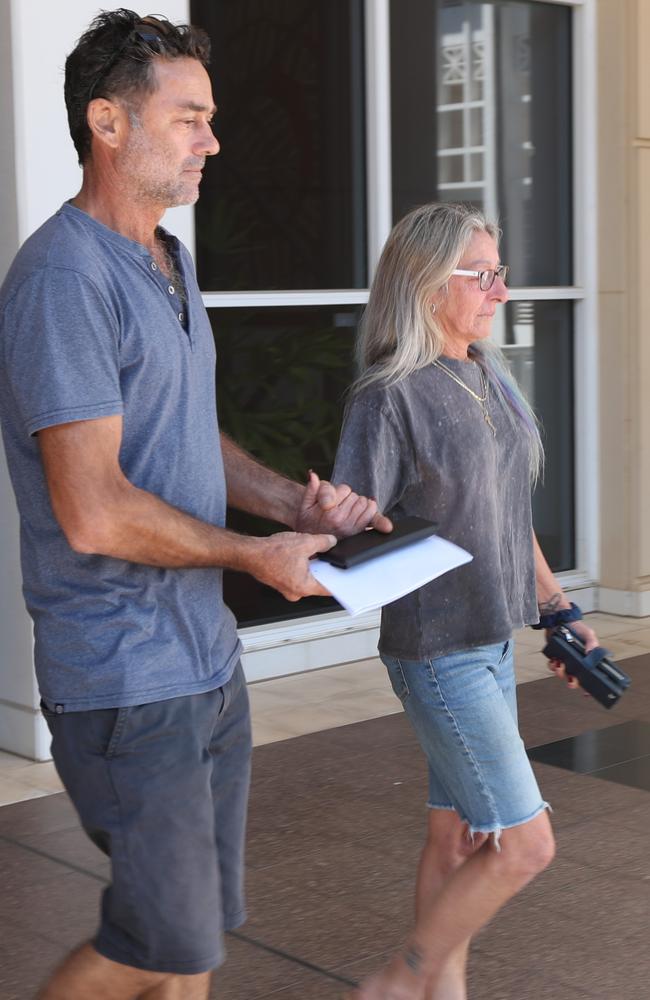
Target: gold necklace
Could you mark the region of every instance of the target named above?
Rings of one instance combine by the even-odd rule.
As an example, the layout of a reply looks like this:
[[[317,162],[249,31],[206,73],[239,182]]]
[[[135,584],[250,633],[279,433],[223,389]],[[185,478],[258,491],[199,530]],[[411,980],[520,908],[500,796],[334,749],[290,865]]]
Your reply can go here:
[[[496,428],[490,416],[487,405],[488,389],[488,382],[482,367],[478,365],[483,394],[479,395],[475,392],[458,376],[450,369],[439,360],[435,360],[433,364],[445,372],[448,376],[468,393],[479,405],[482,411],[484,420],[492,432],[493,436],[496,437]]]

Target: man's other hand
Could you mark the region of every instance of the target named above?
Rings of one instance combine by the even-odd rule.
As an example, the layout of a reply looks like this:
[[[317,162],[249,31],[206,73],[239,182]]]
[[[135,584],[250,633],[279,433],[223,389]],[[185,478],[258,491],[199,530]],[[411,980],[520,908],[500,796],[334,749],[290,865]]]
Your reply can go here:
[[[320,534],[285,532],[280,532],[265,538],[251,538],[247,540],[247,549],[245,562],[241,567],[263,583],[276,589],[289,601],[296,601],[305,596],[330,596],[328,591],[311,575],[309,564],[310,557],[319,552],[326,551],[335,544],[336,538],[331,534]]]
[[[356,534],[369,527],[388,533],[393,529],[392,521],[378,511],[376,501],[354,493],[348,485],[344,484],[335,485],[327,481],[321,481],[316,473],[310,471],[296,518],[295,529],[301,532],[317,533],[328,532],[341,539]]]

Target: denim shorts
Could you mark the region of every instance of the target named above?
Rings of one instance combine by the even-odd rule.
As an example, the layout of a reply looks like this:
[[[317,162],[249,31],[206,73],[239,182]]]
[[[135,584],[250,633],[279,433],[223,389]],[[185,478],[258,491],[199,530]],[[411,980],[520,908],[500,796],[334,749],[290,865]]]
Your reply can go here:
[[[207,972],[224,960],[223,932],[244,923],[243,858],[251,750],[251,737],[247,690],[240,664],[224,687],[207,692],[138,706],[56,714],[41,705],[52,735],[52,754],[59,773],[89,837],[110,857],[112,881],[103,894],[100,926],[93,943],[98,953],[116,962],[151,971],[188,975]]]
[[[429,767],[429,808],[455,810],[461,819],[468,824],[470,833],[494,833],[497,844],[501,830],[527,823],[549,806],[543,800],[517,727],[516,686],[513,661],[513,645],[511,641],[466,649],[430,660],[413,661],[382,655],[395,693],[401,701],[427,758]]]

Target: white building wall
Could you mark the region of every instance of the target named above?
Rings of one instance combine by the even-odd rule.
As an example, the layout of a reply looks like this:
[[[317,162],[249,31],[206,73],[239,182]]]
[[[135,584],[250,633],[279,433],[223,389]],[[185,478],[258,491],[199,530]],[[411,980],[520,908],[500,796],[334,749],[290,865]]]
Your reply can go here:
[[[63,96],[63,70],[66,56],[101,6],[96,0],[68,0],[62,5],[47,0],[0,0],[0,108],[4,125],[0,149],[0,281],[21,243],[63,203],[80,189],[81,175],[69,134]],[[32,630],[22,599],[18,544],[18,518],[3,452],[0,452],[0,748],[41,760],[49,756],[49,740],[46,727],[38,709],[38,696],[34,677]],[[193,212],[189,207],[171,211],[163,222],[193,249]],[[189,19],[189,0],[159,0],[154,10],[178,23]]]

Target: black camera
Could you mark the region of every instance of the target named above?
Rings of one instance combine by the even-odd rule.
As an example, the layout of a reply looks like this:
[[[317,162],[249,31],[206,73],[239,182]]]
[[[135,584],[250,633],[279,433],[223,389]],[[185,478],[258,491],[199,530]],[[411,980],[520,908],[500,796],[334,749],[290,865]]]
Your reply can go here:
[[[608,658],[608,651],[599,646],[587,654],[582,640],[566,625],[559,625],[553,629],[543,652],[549,659],[563,661],[567,674],[576,678],[582,688],[608,709],[613,707],[630,684],[630,677],[626,674]]]

